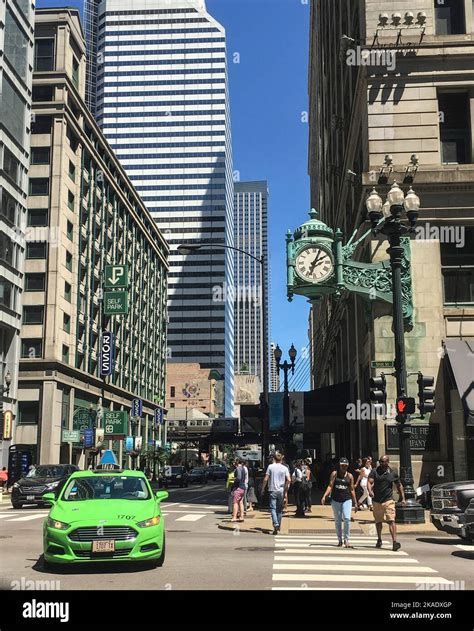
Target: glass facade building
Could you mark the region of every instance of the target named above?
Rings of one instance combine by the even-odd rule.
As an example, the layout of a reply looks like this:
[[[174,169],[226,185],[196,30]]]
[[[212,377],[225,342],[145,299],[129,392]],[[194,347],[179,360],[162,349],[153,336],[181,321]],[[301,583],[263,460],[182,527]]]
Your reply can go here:
[[[125,4],[119,0],[85,1],[86,34],[90,34],[88,48],[91,59],[96,58],[95,73],[90,72],[90,94],[96,94],[96,101],[91,106],[104,133],[170,246],[170,269],[168,291],[169,323],[168,327],[169,363],[199,363],[203,369],[217,369],[225,384],[225,412],[231,416],[233,409],[234,334],[233,325],[233,252],[204,245],[233,244],[233,187],[230,120],[225,30],[206,10],[204,0],[132,0]],[[177,254],[176,247],[183,242],[204,244],[202,250],[189,256]]]

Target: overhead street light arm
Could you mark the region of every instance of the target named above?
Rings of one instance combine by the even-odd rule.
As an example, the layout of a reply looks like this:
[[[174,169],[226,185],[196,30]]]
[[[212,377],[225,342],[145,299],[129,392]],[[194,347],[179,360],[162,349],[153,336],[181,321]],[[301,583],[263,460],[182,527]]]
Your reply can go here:
[[[248,251],[225,244],[217,244],[211,243],[209,244],[183,244],[178,246],[177,249],[178,252],[185,255],[201,249],[208,247],[218,249],[230,249],[244,254],[262,264],[264,260],[264,255],[258,257],[248,252]]]

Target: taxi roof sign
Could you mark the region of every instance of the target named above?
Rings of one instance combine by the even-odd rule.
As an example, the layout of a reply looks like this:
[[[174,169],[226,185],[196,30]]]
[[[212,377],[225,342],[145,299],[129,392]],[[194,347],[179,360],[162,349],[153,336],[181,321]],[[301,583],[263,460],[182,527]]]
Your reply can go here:
[[[98,466],[104,469],[103,465],[114,465],[118,466],[118,462],[116,457],[113,451],[109,449],[105,450],[104,454],[102,456]],[[112,467],[107,467],[110,468]]]

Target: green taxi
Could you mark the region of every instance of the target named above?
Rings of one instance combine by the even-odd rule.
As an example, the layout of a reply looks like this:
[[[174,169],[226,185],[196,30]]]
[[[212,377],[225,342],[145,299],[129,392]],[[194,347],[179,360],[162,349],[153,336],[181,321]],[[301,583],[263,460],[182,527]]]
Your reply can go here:
[[[43,546],[45,566],[83,562],[140,561],[151,561],[157,566],[162,566],[165,558],[165,534],[164,519],[161,513],[160,502],[168,497],[167,491],[153,492],[149,483],[143,472],[115,468],[78,471],[72,474],[56,497],[53,493],[44,494],[43,499],[53,504],[43,528]]]

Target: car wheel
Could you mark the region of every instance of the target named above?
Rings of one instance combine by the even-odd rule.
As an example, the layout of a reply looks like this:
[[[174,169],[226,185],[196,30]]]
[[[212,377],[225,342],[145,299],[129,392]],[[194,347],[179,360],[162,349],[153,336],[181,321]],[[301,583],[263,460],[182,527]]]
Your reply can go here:
[[[162,553],[160,557],[154,561],[154,566],[157,567],[161,567],[164,565],[166,549],[166,541],[165,536],[164,534],[163,541]]]
[[[22,503],[12,499],[12,507],[15,509],[21,509],[23,505]]]

